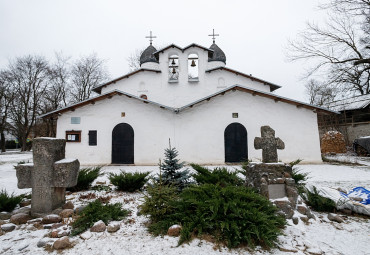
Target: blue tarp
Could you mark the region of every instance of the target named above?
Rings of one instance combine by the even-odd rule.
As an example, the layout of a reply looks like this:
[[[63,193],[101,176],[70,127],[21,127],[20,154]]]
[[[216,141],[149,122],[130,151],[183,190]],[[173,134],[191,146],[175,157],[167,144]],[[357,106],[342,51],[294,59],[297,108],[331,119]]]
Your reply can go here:
[[[358,202],[365,205],[369,205],[370,203],[370,191],[362,187],[357,187],[353,189],[346,194],[347,197],[352,198],[350,197],[363,198],[361,199],[363,200]]]

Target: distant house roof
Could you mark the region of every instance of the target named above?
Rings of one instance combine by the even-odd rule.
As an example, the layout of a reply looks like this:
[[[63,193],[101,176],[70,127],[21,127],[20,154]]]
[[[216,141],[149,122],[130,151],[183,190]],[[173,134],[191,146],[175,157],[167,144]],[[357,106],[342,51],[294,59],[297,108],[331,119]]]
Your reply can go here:
[[[237,75],[241,75],[242,76],[250,79],[254,81],[257,81],[270,86],[270,91],[272,92],[276,90],[277,89],[281,88],[281,86],[266,81],[253,76],[225,67],[218,67],[211,69],[205,71],[209,73],[210,73],[214,71],[220,70],[224,70],[235,74]]]
[[[188,108],[191,108],[196,105],[205,101],[209,101],[213,98],[217,96],[223,95],[227,92],[236,90],[249,93],[255,96],[257,95],[275,100],[275,102],[282,102],[290,104],[295,105],[299,108],[304,108],[318,112],[326,114],[334,113],[338,114],[338,112],[320,107],[315,106],[302,102],[290,99],[276,95],[272,93],[265,92],[249,88],[238,85],[234,85],[229,87],[210,95],[195,101],[182,107],[178,108],[171,107],[160,104],[156,102],[144,99],[133,95],[119,90],[115,90],[105,94],[89,99],[83,101],[39,116],[41,118],[49,117],[69,111],[73,111],[77,108],[91,104],[95,104],[96,101],[98,101],[111,98],[115,95],[123,95],[143,102],[144,103],[151,104],[159,107],[165,109],[178,113]]]
[[[350,110],[363,109],[369,106],[370,104],[370,94],[366,94],[368,95],[362,95],[348,98],[331,102],[326,105],[326,107],[332,110],[337,111],[346,111]]]
[[[145,68],[141,68],[139,69],[124,75],[115,79],[100,85],[92,89],[94,92],[101,93],[101,89],[106,86],[112,84],[116,83],[116,82],[121,80],[125,78],[129,78],[131,76],[136,74],[140,72],[148,71],[150,72],[161,73],[161,71],[159,70]]]

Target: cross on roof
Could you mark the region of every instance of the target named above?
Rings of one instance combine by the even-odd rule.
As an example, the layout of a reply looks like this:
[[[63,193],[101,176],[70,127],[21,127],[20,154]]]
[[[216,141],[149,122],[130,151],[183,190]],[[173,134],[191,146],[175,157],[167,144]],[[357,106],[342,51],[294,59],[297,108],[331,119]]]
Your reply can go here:
[[[214,44],[215,42],[215,36],[219,36],[219,34],[215,34],[215,33],[213,28],[213,33],[210,35],[207,36],[212,36],[213,42]]]
[[[152,35],[152,31],[150,31],[150,35],[145,37],[146,38],[150,38],[150,39],[149,42],[150,40],[150,45],[152,45],[153,38],[157,38],[157,37]]]

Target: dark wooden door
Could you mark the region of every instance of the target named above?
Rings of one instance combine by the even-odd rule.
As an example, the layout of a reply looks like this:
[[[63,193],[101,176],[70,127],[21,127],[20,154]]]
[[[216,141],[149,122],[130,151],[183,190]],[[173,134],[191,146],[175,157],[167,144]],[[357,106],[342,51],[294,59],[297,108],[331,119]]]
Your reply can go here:
[[[224,134],[225,152],[225,162],[235,163],[236,162],[240,162],[244,161],[248,159],[247,134],[247,130],[246,129],[242,124],[238,123],[232,123],[226,127]]]
[[[113,128],[112,135],[112,164],[134,164],[134,130],[129,124],[125,123],[120,123]]]

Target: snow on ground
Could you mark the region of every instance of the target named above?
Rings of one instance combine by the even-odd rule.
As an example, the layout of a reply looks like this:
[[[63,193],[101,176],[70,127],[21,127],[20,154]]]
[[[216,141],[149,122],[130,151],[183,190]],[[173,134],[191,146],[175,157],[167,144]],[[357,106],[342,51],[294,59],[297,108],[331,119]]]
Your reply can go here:
[[[236,249],[230,250],[226,248],[215,249],[213,244],[203,240],[195,239],[189,244],[185,244],[177,247],[178,237],[153,237],[147,231],[145,225],[148,219],[144,216],[137,216],[137,208],[141,203],[142,194],[138,193],[109,192],[113,197],[111,202],[121,202],[125,208],[132,212],[130,216],[121,222],[121,229],[115,233],[92,233],[91,239],[83,240],[79,237],[71,238],[75,245],[72,249],[64,250],[62,254],[80,254],[84,255],[105,254],[199,254],[203,255],[212,254],[254,254],[258,255],[277,254],[290,254],[276,248],[270,251],[266,251],[259,248],[254,252],[249,252],[244,249]],[[281,247],[296,249],[298,255],[316,252],[323,254],[370,254],[368,245],[370,240],[369,232],[370,222],[369,218],[355,217],[345,217],[345,223],[335,223],[328,220],[326,214],[314,212],[318,220],[310,220],[308,225],[301,221],[296,226],[289,220],[290,225],[284,230],[284,235],[279,238]],[[329,187],[342,187],[349,189],[357,186],[361,186],[370,189],[370,166],[356,166],[320,164],[318,165],[303,165],[299,166],[302,172],[309,173],[309,183]],[[25,224],[15,230],[0,237],[0,254],[50,254],[42,248],[37,248],[37,243],[50,230],[35,230]],[[31,160],[31,154],[0,154],[0,187],[15,193],[25,193],[29,189],[17,190],[15,171],[13,167],[17,162]],[[117,173],[121,170],[130,171],[145,171],[158,172],[158,166],[104,166],[103,173]],[[76,205],[87,201],[79,199],[80,193],[74,193],[66,197]],[[88,191],[94,192],[99,196],[106,196],[106,191]],[[99,177],[97,181],[107,181],[107,175]],[[53,251],[52,254],[60,254]]]

